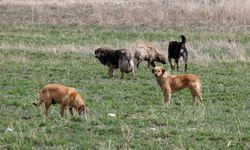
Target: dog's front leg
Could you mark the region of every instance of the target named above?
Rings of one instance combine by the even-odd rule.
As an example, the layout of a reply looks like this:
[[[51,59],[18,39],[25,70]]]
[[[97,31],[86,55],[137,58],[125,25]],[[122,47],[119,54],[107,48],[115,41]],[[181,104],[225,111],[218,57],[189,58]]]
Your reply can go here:
[[[135,74],[135,67],[132,71],[132,77],[134,80]]]
[[[121,69],[120,68],[121,74],[121,79],[123,79],[124,75],[124,71]]]
[[[152,67],[155,67],[156,66],[153,59],[151,57],[148,61],[148,66],[149,68],[151,64]]]
[[[179,71],[179,67],[178,63],[179,59],[175,59],[175,63],[177,67],[177,71]]]
[[[50,103],[46,101],[45,103],[45,107],[44,114],[47,118],[48,115],[48,110],[51,104],[52,103]]]
[[[108,73],[110,78],[114,77],[113,76],[114,68],[113,66],[109,66],[109,72]]]
[[[61,104],[61,116],[63,119],[64,115],[64,110],[66,106],[65,104]]]
[[[152,67],[155,67],[156,66],[153,60],[151,63]]]
[[[167,91],[164,91],[164,101],[165,105],[169,106],[168,105],[170,104],[171,100],[171,92]]]
[[[149,60],[148,63],[148,67],[150,67],[151,62]]]

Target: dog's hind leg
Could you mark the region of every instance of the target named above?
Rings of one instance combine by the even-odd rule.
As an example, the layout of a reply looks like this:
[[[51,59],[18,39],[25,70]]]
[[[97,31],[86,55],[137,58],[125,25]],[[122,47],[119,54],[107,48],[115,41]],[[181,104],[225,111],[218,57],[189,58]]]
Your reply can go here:
[[[185,63],[185,71],[187,71],[187,63]]]
[[[187,57],[183,58],[185,65],[185,71],[187,71]]]

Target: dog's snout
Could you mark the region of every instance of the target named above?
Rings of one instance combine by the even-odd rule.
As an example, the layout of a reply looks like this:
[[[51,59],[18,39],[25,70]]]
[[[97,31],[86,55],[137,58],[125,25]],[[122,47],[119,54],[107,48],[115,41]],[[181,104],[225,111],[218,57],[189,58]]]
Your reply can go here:
[[[95,58],[99,58],[99,55],[97,54],[95,54]]]

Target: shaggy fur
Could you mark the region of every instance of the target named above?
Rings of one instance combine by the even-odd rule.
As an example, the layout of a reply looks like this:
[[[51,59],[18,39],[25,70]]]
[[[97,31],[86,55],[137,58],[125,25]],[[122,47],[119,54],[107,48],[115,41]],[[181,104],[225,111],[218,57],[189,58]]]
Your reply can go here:
[[[175,64],[173,66],[172,61],[172,59],[174,59],[177,67],[177,70],[179,70],[178,62],[181,57],[183,58],[185,65],[185,71],[187,71],[187,64],[188,56],[188,52],[185,45],[186,41],[186,39],[184,35],[181,35],[182,42],[181,40],[181,42],[173,41],[169,42],[168,53],[168,59],[171,66],[171,69],[174,70],[176,69]]]
[[[43,88],[41,89],[40,94],[39,102],[37,103],[33,103],[33,105],[38,106],[42,104],[43,102],[45,105],[45,109],[44,113],[47,117],[48,115],[48,110],[51,104],[54,104],[59,103],[61,106],[61,117],[65,116],[64,115],[64,110],[66,107],[67,105],[69,108],[70,114],[73,115],[73,108],[77,111],[79,115],[80,115],[86,112],[87,110],[84,101],[80,95],[78,93],[75,88],[69,87],[59,84],[48,84]]]
[[[155,61],[158,62],[163,63],[161,64],[166,64],[166,59],[164,53],[160,51],[156,48],[148,45],[140,44],[137,46],[137,50],[135,51],[134,58],[136,66],[138,67],[139,65],[143,60],[148,61],[148,68],[151,64],[151,66],[155,67]]]
[[[135,70],[134,64],[131,53],[127,50],[126,49],[112,50],[108,48],[99,48],[95,50],[95,57],[99,59],[99,60],[103,65],[107,65],[109,68],[109,69],[108,73],[110,77],[114,77],[113,76],[114,69],[120,68],[121,74],[121,80],[124,76],[124,73],[128,73],[132,72],[132,75],[134,78]]]
[[[171,75],[170,73],[166,72],[164,68],[162,67],[155,67],[151,70],[164,93],[164,100],[165,104],[170,104],[171,100],[171,93],[182,90],[182,89],[187,88],[189,89],[193,98],[193,102],[203,103],[202,102],[202,96],[201,87],[201,83],[198,77],[194,75],[190,74],[178,75]]]

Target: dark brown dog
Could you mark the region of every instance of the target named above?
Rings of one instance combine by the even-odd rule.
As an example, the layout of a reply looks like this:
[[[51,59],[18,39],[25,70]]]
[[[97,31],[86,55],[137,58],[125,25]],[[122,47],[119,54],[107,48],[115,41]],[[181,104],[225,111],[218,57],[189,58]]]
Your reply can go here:
[[[202,99],[201,84],[199,78],[196,76],[191,74],[179,75],[171,75],[170,73],[166,72],[164,68],[162,67],[155,67],[151,70],[164,93],[164,100],[165,104],[170,104],[171,100],[171,93],[187,88],[189,89],[193,98],[193,102],[195,102],[202,103]],[[198,98],[198,102],[197,100]]]
[[[108,48],[99,48],[95,50],[95,57],[99,59],[99,60],[103,65],[107,65],[109,68],[109,69],[108,73],[110,77],[114,77],[113,76],[114,69],[120,68],[121,74],[121,79],[123,78],[124,74],[124,73],[128,73],[132,72],[132,76],[134,77],[135,73],[135,69],[134,64],[131,53],[127,50],[126,49],[112,50]]]
[[[73,115],[73,108],[77,111],[79,115],[80,115],[86,112],[87,110],[84,101],[80,95],[78,93],[75,88],[69,87],[59,84],[48,84],[43,88],[41,89],[40,94],[39,102],[37,103],[32,103],[36,106],[38,106],[42,104],[43,102],[45,105],[45,109],[44,113],[47,117],[48,115],[48,110],[51,104],[54,104],[59,103],[61,106],[61,117],[65,116],[64,115],[64,110],[66,107],[67,105],[69,108],[70,114]]]
[[[164,53],[160,51],[156,48],[149,45],[141,44],[140,43],[137,47],[137,50],[135,51],[134,58],[136,66],[138,67],[139,65],[143,60],[148,61],[148,68],[151,64],[151,66],[155,67],[155,62],[154,64],[155,60],[157,62],[163,63],[161,64],[166,64],[165,57]]]
[[[174,70],[176,69],[175,65],[176,63],[177,69],[178,71],[179,69],[178,62],[181,57],[183,58],[185,65],[185,71],[187,71],[187,64],[188,56],[188,52],[185,45],[186,41],[186,39],[184,35],[181,35],[182,42],[181,40],[181,42],[173,41],[169,42],[168,53],[168,59],[171,66],[171,69]],[[175,60],[175,64],[173,66],[172,62],[172,58],[173,59]]]

